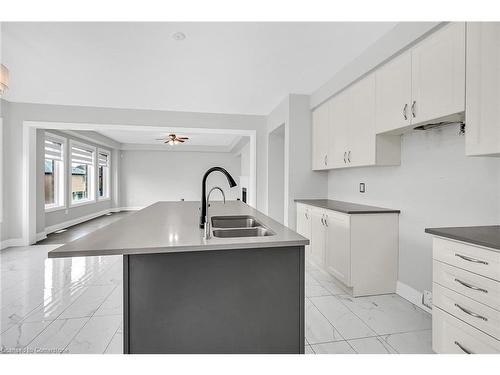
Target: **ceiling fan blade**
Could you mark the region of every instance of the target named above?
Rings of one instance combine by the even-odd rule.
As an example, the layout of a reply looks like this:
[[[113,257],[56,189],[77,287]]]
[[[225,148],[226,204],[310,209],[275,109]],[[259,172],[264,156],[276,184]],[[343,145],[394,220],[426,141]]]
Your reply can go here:
[[[189,140],[188,139],[190,138],[186,137],[177,137],[177,139]]]
[[[164,138],[158,138],[154,140],[160,141],[164,141],[166,139]]]
[[[177,142],[184,143],[185,141],[181,139],[176,139]]]

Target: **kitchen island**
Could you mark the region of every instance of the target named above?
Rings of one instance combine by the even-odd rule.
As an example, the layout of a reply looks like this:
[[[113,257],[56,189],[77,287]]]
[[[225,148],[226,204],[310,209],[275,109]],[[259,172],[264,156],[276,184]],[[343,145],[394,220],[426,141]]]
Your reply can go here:
[[[159,202],[48,253],[50,258],[88,256],[123,255],[124,353],[304,353],[304,247],[310,241],[240,201],[232,201],[225,204],[221,202],[210,203],[209,217],[251,217],[266,230],[266,236],[230,237],[215,237],[204,239],[203,230],[199,228],[199,202]],[[213,234],[228,235],[229,228],[214,228]]]

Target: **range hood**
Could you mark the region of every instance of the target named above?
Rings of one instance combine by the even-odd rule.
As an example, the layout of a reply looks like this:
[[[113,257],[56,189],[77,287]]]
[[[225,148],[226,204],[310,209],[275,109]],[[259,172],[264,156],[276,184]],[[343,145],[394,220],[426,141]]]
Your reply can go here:
[[[415,130],[419,130],[424,131],[443,127],[445,126],[459,124],[460,126],[460,134],[464,134],[465,132],[465,123],[462,121],[441,121],[443,122],[439,122],[421,125],[413,128]]]

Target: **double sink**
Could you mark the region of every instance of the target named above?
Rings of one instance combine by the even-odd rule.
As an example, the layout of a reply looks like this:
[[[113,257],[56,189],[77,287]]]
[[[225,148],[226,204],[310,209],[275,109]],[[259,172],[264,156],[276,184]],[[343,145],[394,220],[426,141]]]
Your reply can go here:
[[[273,231],[263,225],[252,216],[244,215],[237,216],[213,216],[211,220],[213,231],[213,236],[223,238],[252,237],[256,237],[271,236],[275,234]]]

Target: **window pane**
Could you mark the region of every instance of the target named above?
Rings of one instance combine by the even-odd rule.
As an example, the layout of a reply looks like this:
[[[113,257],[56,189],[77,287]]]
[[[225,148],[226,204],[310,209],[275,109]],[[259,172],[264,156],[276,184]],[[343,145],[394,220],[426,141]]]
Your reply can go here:
[[[55,204],[55,176],[54,172],[55,168],[55,164],[54,160],[46,159],[45,160],[45,203],[46,205]]]
[[[72,190],[72,199],[75,201],[87,199],[89,198],[88,179],[88,165],[76,163],[72,163],[72,174],[71,178]]]

